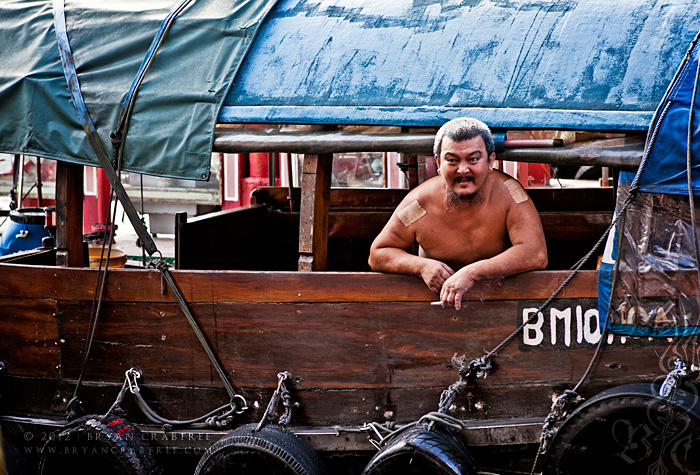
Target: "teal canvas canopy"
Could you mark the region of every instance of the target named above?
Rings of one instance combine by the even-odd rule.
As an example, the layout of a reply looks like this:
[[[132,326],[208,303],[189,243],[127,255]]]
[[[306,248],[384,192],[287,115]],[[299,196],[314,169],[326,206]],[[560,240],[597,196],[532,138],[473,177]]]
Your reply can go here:
[[[208,0],[191,2],[177,18],[168,32],[137,94],[124,145],[123,170],[177,178],[208,179],[214,130],[219,109],[236,71],[262,19],[274,4],[274,0]],[[58,48],[51,2],[9,1],[0,6],[0,104],[0,152],[22,153],[92,165],[98,163],[72,103]],[[111,151],[110,134],[116,127],[121,105],[163,20],[178,2],[162,0],[96,1],[69,1],[65,8],[66,29],[84,101],[105,149]]]
[[[456,116],[475,116],[496,129],[645,130],[691,39],[700,28],[700,0],[617,1],[612,8],[608,0],[513,1],[385,0],[193,0],[174,21],[137,93],[124,144],[122,170],[177,178],[208,179],[215,123],[278,123],[437,126]],[[0,14],[0,152],[30,154],[92,165],[98,164],[75,111],[61,65],[51,3],[24,0],[2,3]],[[94,1],[83,0],[66,2],[66,28],[84,101],[106,150],[111,150],[109,134],[116,126],[121,105],[163,19],[177,2],[164,0]]]

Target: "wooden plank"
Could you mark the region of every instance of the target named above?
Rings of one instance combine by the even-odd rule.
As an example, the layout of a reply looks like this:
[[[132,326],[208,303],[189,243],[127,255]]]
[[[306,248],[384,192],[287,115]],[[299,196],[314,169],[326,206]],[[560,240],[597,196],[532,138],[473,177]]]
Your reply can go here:
[[[552,240],[562,240],[566,241],[575,240],[590,240],[594,242],[598,240],[609,226],[612,221],[613,215],[612,211],[548,211],[539,213],[541,219],[545,237],[548,242]]]
[[[83,236],[83,166],[62,161],[58,161],[56,167],[56,230],[57,252],[57,266],[80,267],[84,265]]]
[[[295,386],[301,390],[445,388],[458,378],[451,360],[456,353],[475,358],[494,348],[513,332],[522,321],[524,313],[516,300],[494,302],[469,302],[461,312],[427,306],[421,303],[276,304],[191,305],[191,309],[235,387],[251,390],[274,384],[278,372],[286,370],[293,374]],[[210,387],[222,385],[177,304],[104,305],[86,371],[91,380],[120,381],[129,367],[138,367],[150,383]],[[527,342],[522,335],[502,349],[494,359],[497,368],[487,380],[478,382],[483,387],[563,382],[583,374],[593,354],[596,341],[591,338],[578,340],[575,311],[571,302],[555,303],[555,312],[546,311],[539,327],[527,329]],[[604,352],[592,375],[593,380],[614,380],[643,376],[651,378],[660,374],[659,357],[667,348],[666,340],[622,340],[618,337]],[[66,302],[61,304],[65,343],[61,351],[67,377],[78,378],[90,310],[88,305]],[[574,315],[568,329],[560,317],[567,308]],[[597,319],[585,320],[589,330],[597,325]],[[550,335],[550,325],[556,325],[556,334]],[[534,310],[541,302],[528,302]],[[538,330],[543,338],[535,342]],[[592,300],[584,309],[596,304]]]
[[[57,308],[55,301],[47,300],[32,300],[0,297],[0,306],[2,317],[2,325],[0,325],[0,361],[4,362],[10,375],[19,375],[40,377],[57,377],[59,370],[59,342]]]
[[[357,238],[374,239],[388,221],[392,214],[392,211],[380,211],[376,212],[356,211],[338,211],[330,210],[328,218],[328,238]],[[300,214],[277,211],[273,213],[275,217],[275,222],[287,231],[297,234]]]
[[[193,306],[193,310],[234,384],[262,408],[275,384],[277,371],[288,370],[293,376],[290,383],[302,405],[296,423],[358,423],[383,417],[388,412],[401,421],[435,409],[440,391],[458,378],[450,360],[454,353],[477,357],[507,336],[518,323],[516,302],[475,303],[464,313],[423,307],[417,304],[361,304]],[[142,385],[151,390],[144,395],[167,412],[174,407],[190,406],[196,398],[213,407],[215,398],[202,398],[195,388],[207,387],[217,392],[222,387],[175,305],[150,307],[145,315],[143,304],[117,308],[106,306],[87,368],[87,385],[110,381],[116,386],[121,382],[124,370],[136,365],[143,373]],[[584,371],[594,350],[592,343],[584,348],[538,349],[526,350],[514,341],[494,358],[495,370],[486,380],[481,380],[457,403],[454,414],[468,420],[546,414],[553,389],[573,384]],[[590,379],[600,387],[651,379],[663,373],[658,355],[673,349],[657,341],[651,346],[626,346],[619,341],[605,350]],[[63,358],[68,377],[75,378],[80,368],[80,354],[87,323],[87,306],[67,303],[62,308],[67,316]],[[166,399],[160,389],[162,385],[172,386]],[[193,407],[205,409],[202,403]]]
[[[418,166],[418,160],[417,155],[403,154],[399,154],[398,162],[402,170],[405,174],[407,178],[408,186],[408,190],[412,190],[419,185]]]
[[[401,201],[406,194],[408,190],[394,189],[370,189],[332,188],[329,196],[331,209],[354,209],[360,207],[370,209],[387,209],[392,211]],[[251,193],[251,204],[263,204],[276,209],[288,209],[288,201],[289,189],[285,187],[258,187]],[[301,196],[301,189],[297,187],[292,189],[294,199],[297,203]]]
[[[301,207],[300,212],[299,251],[299,260],[298,271],[321,271],[327,268],[328,224],[328,217],[332,159],[332,153],[322,155],[305,155],[303,167]]]
[[[615,199],[614,188],[530,188],[526,190],[539,211],[612,211],[615,206]],[[345,208],[349,209],[366,208],[394,210],[409,191],[404,189],[368,189],[332,188],[330,195],[330,208]],[[270,206],[274,209],[288,209],[288,188],[278,187],[258,187],[252,194],[251,203],[264,204]],[[297,203],[301,195],[300,188],[293,188],[293,195]]]
[[[541,188],[528,188],[527,191],[533,202],[539,211],[612,211],[615,207],[615,193],[613,187],[597,188]]]
[[[587,240],[596,241],[610,225],[613,215],[613,211],[580,211],[562,212],[556,211],[554,212],[541,212],[540,216],[547,240]],[[392,211],[335,211],[331,209],[328,216],[329,237],[338,238],[364,238],[373,239],[382,229],[393,213]],[[291,217],[290,222],[293,222],[298,213],[288,213]]]
[[[276,303],[351,302],[429,302],[438,298],[417,277],[374,273],[328,272],[316,274],[291,272],[239,271],[175,271],[171,272],[186,301],[192,303],[272,302]],[[17,266],[10,264],[0,264],[0,272],[8,278],[0,279],[0,296],[34,298],[44,298],[48,296],[62,300],[92,301],[97,269],[70,269],[36,266]],[[546,299],[570,275],[570,271],[536,271],[499,280],[478,282],[467,294],[467,301],[493,300],[511,300],[515,296],[532,299]],[[162,296],[160,272],[156,270],[109,269],[104,301],[152,302],[156,303],[175,302],[173,295],[167,291]],[[560,298],[597,298],[597,271],[581,271],[560,294]],[[685,293],[692,294],[697,285],[697,277],[693,272],[678,271],[671,277],[681,285]],[[658,291],[663,293],[663,286],[658,285]]]
[[[296,244],[292,247],[280,245],[281,241],[298,240],[296,232],[288,228],[271,229],[270,212],[264,205],[252,205],[215,213],[178,222],[176,229],[176,263],[178,269],[210,269],[223,270],[227,269],[246,270],[292,270],[296,268],[296,259],[292,259],[290,252],[295,252]],[[285,267],[280,267],[280,263],[291,262]]]
[[[391,216],[393,212],[376,212],[372,213],[343,211],[345,212],[331,212],[329,218],[329,237],[334,238],[364,238],[373,240],[381,231]],[[369,257],[369,253],[365,258],[365,260]]]
[[[313,426],[334,425],[358,426],[371,421],[386,421],[411,422],[436,409],[443,387],[405,389],[392,392],[384,389],[368,390],[346,390],[324,391],[313,389],[299,389],[293,381],[288,385],[293,399],[297,404],[292,415],[292,426]],[[545,385],[483,386],[481,381],[460,395],[451,414],[467,422],[492,421],[502,415],[506,418],[544,417],[549,413],[553,388],[561,389],[566,383],[554,383]],[[189,387],[152,384],[145,375],[139,382],[143,397],[160,414],[166,418],[184,420],[200,416],[229,401],[224,388]],[[13,390],[0,399],[0,409],[12,408],[14,413],[39,413],[45,416],[65,416],[65,401],[71,397],[75,382],[33,378],[9,378]],[[116,398],[123,381],[108,382],[91,382],[83,386],[81,396],[86,408],[95,413],[105,413]],[[251,409],[235,418],[235,425],[259,421],[275,388],[276,377],[261,389],[240,391],[248,400]],[[641,378],[599,382],[593,381],[583,386],[581,393],[584,397],[589,398],[607,388],[632,382],[640,382]],[[148,423],[128,393],[121,404],[131,422]]]
[[[190,241],[190,236],[188,235],[187,216],[187,212],[178,212],[175,217],[175,238],[174,247],[175,269],[182,269],[183,260],[187,264],[188,253],[187,252],[187,246]]]

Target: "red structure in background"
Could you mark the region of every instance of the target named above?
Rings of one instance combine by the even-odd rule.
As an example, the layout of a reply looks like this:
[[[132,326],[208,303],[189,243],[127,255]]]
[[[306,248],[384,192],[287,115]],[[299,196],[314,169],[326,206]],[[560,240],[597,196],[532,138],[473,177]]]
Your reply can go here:
[[[280,154],[256,153],[246,154],[223,154],[222,159],[222,206],[223,210],[249,205],[251,192],[257,187],[270,185],[270,160],[271,156],[275,172],[274,186],[280,186],[281,182],[279,177],[280,165]]]
[[[104,232],[106,224],[112,218],[108,216],[111,190],[111,186],[103,170],[99,168],[85,167],[86,172],[85,177],[85,187],[86,191],[83,200],[83,233],[88,234],[98,232]]]

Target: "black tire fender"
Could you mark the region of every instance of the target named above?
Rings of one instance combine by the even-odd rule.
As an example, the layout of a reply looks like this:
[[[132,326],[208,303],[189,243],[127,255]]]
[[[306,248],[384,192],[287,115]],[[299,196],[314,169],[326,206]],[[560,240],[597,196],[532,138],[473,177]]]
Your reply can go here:
[[[90,415],[77,419],[62,429],[53,433],[42,449],[39,465],[39,475],[47,475],[67,473],[110,475],[114,474],[141,475],[159,475],[162,471],[154,456],[153,448],[143,439],[141,431],[129,421],[121,417],[110,416],[105,418],[99,415]]]
[[[19,444],[14,438],[8,437],[0,431],[0,439],[2,443],[0,450],[0,474],[4,473],[8,475],[28,475],[36,470],[36,466],[30,466],[31,463],[25,453],[21,450],[22,444]]]
[[[326,471],[319,457],[309,445],[290,431],[278,425],[266,425],[256,432],[257,424],[247,424],[232,431],[216,442],[204,453],[195,470],[195,475],[216,475],[225,474],[248,475],[264,474],[287,475],[324,475]]]
[[[438,424],[430,429],[428,424],[420,423],[405,430],[392,439],[373,457],[365,468],[362,475],[387,475],[391,474],[402,475],[414,474],[429,475],[475,475],[478,471],[477,464],[469,452],[460,434],[456,431]]]
[[[639,473],[692,474],[700,474],[700,398],[695,385],[687,384],[666,399],[658,395],[659,385],[647,383],[624,385],[602,392],[580,406],[561,425],[553,439],[543,464],[543,474],[572,475],[598,473],[614,473],[635,474]]]

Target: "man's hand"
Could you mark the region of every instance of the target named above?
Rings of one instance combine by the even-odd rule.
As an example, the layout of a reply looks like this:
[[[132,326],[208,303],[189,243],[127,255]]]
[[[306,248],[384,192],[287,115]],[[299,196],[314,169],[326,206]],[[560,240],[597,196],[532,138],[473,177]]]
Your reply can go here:
[[[444,263],[433,259],[424,258],[424,262],[420,272],[421,277],[430,290],[436,293],[440,293],[441,289],[446,281],[455,274],[454,270]]]
[[[475,279],[470,271],[470,266],[466,266],[455,273],[444,282],[440,294],[440,298],[443,308],[454,306],[455,310],[460,310],[461,306],[462,298],[467,291],[472,287],[475,282]]]

